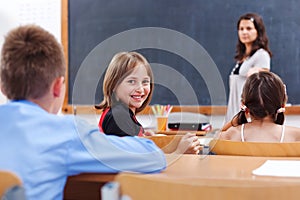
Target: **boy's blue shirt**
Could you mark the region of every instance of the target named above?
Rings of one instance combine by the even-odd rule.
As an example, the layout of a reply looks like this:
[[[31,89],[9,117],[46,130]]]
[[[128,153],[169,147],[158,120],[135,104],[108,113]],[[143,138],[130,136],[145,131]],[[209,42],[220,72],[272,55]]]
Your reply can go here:
[[[27,199],[63,199],[63,191],[67,176],[73,175],[84,172],[112,172],[129,171],[141,173],[152,173],[159,172],[166,168],[166,161],[163,152],[151,141],[147,139],[135,137],[125,137],[107,136],[99,131],[98,127],[89,124],[78,117],[70,116],[61,116],[50,114],[34,103],[24,100],[20,101],[12,101],[0,106],[0,126],[1,130],[0,137],[0,169],[12,171],[16,173],[21,179],[24,186]]]

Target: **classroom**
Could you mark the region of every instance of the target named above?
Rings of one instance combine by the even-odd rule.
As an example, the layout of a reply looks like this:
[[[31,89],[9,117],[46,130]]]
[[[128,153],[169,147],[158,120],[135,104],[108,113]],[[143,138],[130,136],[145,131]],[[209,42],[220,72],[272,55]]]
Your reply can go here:
[[[66,65],[66,91],[63,103],[58,115],[78,116],[92,125],[100,125],[102,110],[95,109],[105,95],[102,89],[107,67],[113,56],[119,52],[135,51],[143,55],[148,61],[153,71],[154,87],[151,103],[135,116],[139,124],[146,130],[154,131],[155,135],[143,136],[153,141],[163,152],[167,161],[167,168],[158,173],[144,173],[116,172],[100,173],[90,172],[69,176],[64,187],[63,200],[88,199],[119,200],[186,199],[190,200],[202,198],[217,199],[299,199],[300,174],[298,170],[300,166],[300,145],[299,141],[271,142],[262,141],[258,142],[222,140],[217,137],[227,122],[225,118],[228,105],[230,73],[235,65],[235,56],[238,37],[236,23],[240,16],[249,12],[258,13],[263,19],[272,53],[270,71],[279,76],[284,84],[288,100],[284,104],[284,127],[290,126],[300,128],[300,91],[297,87],[300,83],[300,41],[298,36],[300,32],[298,8],[300,4],[297,0],[286,1],[280,0],[252,1],[240,0],[192,0],[187,2],[182,0],[146,1],[133,0],[129,2],[120,0],[42,0],[11,0],[6,8],[0,8],[0,20],[4,22],[0,30],[0,43],[2,47],[6,33],[17,25],[36,24],[48,31],[62,44]],[[175,154],[176,150],[187,131],[197,136],[200,147],[195,155],[185,153]],[[0,168],[0,196],[5,192],[2,188],[9,183],[9,187],[23,184],[20,179],[3,176]],[[0,106],[10,101],[0,92]]]

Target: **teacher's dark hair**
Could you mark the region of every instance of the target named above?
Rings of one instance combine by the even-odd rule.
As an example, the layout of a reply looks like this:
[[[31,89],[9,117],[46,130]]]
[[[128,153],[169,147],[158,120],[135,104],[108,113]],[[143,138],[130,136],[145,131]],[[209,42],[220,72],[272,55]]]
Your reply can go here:
[[[239,17],[237,24],[237,29],[238,31],[241,20],[251,20],[254,24],[255,28],[257,32],[257,37],[255,41],[253,42],[251,51],[249,56],[251,57],[258,49],[262,48],[268,52],[270,56],[271,57],[272,57],[272,53],[270,49],[269,48],[268,39],[264,23],[262,19],[258,14],[254,13],[247,13]],[[239,39],[236,48],[236,54],[234,58],[238,61],[243,60],[241,59],[245,56],[246,50],[245,43],[244,45]]]

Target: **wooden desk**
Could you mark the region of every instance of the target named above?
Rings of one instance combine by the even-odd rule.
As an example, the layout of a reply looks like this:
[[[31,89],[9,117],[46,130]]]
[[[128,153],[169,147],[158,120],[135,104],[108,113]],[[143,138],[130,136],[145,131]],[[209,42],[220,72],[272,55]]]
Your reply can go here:
[[[78,175],[69,177],[66,184],[64,192],[64,200],[96,200],[101,199],[101,187],[106,183],[114,180],[116,174],[110,173],[85,173]]]
[[[167,135],[165,136],[145,136],[145,138],[147,138],[153,141],[159,148],[163,150],[164,153],[168,154],[172,153],[177,149],[178,145],[180,142],[183,136],[184,135]],[[203,149],[203,145],[199,150],[202,151]]]
[[[173,163],[163,172],[159,174],[152,174],[142,175],[123,173],[117,175],[116,180],[121,183],[122,194],[127,194],[134,200],[144,199],[145,200],[163,200],[167,199],[178,200],[184,199],[191,200],[202,199],[217,200],[221,199],[225,200],[240,199],[262,200],[269,199],[275,200],[280,199],[287,199],[291,200],[300,198],[300,178],[270,177],[258,176],[252,175],[252,171],[269,159],[275,160],[282,159],[288,160],[293,159],[300,160],[300,158],[271,158],[263,157],[229,156],[207,156],[203,157],[195,155],[183,155]]]
[[[190,131],[186,130],[186,131],[181,130],[177,131],[168,130],[166,131],[155,131],[156,134],[172,135],[184,135],[189,132],[191,133],[195,133],[198,136],[204,136],[209,132],[207,131]]]

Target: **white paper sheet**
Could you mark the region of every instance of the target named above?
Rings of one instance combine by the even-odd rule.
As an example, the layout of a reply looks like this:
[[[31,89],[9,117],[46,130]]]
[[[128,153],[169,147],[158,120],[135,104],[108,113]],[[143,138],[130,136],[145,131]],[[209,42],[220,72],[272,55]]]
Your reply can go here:
[[[270,176],[289,177],[300,177],[300,160],[267,160],[265,163],[258,168],[252,171],[252,172],[254,175],[265,176]]]

